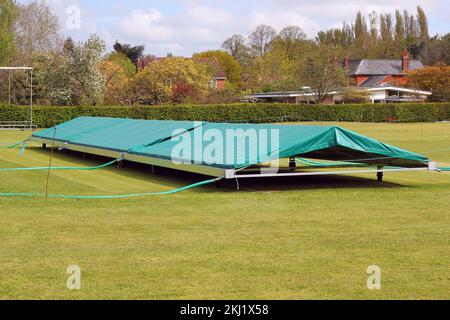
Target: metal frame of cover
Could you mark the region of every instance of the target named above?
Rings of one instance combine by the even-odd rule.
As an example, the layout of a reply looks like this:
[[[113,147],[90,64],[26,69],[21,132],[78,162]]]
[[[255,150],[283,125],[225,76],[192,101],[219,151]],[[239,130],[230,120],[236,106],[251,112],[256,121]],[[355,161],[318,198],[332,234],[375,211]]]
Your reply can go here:
[[[146,156],[142,156],[99,148],[75,145],[66,142],[56,141],[49,139],[30,137],[31,141],[45,145],[49,145],[54,143],[55,148],[64,149],[90,154],[129,161],[144,164],[171,169],[194,173],[213,177],[229,179],[269,178],[276,177],[292,177],[315,176],[338,175],[363,174],[373,174],[403,172],[438,171],[434,162],[430,162],[428,167],[418,168],[386,168],[373,165],[373,169],[362,169],[355,166],[355,170],[348,170],[347,166],[345,170],[336,170],[330,171],[304,167],[298,167],[294,170],[291,168],[282,168],[278,171],[273,173],[265,173],[258,168],[255,169],[262,173],[256,173],[248,167],[237,170],[233,169],[223,169],[209,166],[192,164],[177,164],[170,160]],[[314,169],[314,172],[308,171]]]
[[[218,168],[201,165],[189,164],[175,164],[173,161],[154,157],[144,156],[132,154],[101,148],[82,146],[60,141],[54,141],[55,148],[64,149],[83,153],[90,154],[112,158],[125,160],[133,162],[172,169],[200,174],[215,177],[224,177],[226,170]],[[29,139],[31,141],[45,145],[51,145],[54,140],[32,137]]]

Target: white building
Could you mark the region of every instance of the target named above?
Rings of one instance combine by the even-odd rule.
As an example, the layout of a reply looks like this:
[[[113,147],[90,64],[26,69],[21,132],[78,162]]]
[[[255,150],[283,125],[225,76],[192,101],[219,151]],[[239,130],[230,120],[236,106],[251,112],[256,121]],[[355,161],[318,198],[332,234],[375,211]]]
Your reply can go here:
[[[392,86],[379,86],[381,87],[367,88],[362,89],[369,92],[372,103],[377,103],[400,102],[420,102],[427,101],[428,97],[432,95],[432,92],[421,90],[412,89]]]
[[[368,99],[373,103],[389,103],[412,102],[425,102],[432,93],[432,92],[407,88],[392,86],[379,86],[375,87],[356,87],[355,90],[359,90],[368,93]],[[309,92],[306,90],[301,91],[276,92],[253,94],[243,97],[242,101],[263,102],[299,103],[314,103],[315,99],[315,93]],[[333,104],[346,103],[341,91],[335,91],[330,93],[323,103],[326,104]]]

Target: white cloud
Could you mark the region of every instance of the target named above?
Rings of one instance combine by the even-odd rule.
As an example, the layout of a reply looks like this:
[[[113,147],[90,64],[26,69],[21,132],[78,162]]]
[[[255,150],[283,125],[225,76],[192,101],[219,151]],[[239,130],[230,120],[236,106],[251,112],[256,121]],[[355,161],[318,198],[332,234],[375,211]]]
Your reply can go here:
[[[363,0],[359,1],[339,0],[255,0],[220,2],[201,0],[182,0],[137,2],[121,0],[111,0],[105,8],[101,0],[93,4],[88,4],[80,0],[47,0],[53,7],[61,19],[61,25],[64,26],[67,19],[66,9],[70,5],[80,5],[82,12],[82,30],[64,30],[64,33],[78,40],[86,39],[90,34],[95,32],[105,39],[110,50],[115,40],[135,44],[145,44],[149,53],[160,55],[170,52],[179,55],[187,55],[206,49],[217,49],[226,38],[236,33],[247,36],[260,24],[271,25],[279,31],[287,25],[296,25],[301,27],[309,37],[314,37],[317,31],[334,27],[341,26],[343,21],[353,22],[358,9],[366,15],[372,11],[393,13],[396,9],[407,10],[414,14],[417,5],[421,5],[430,17],[431,33],[450,32],[448,0],[378,0]]]
[[[183,20],[191,25],[210,26],[208,27],[223,26],[232,23],[236,22],[234,17],[229,13],[225,11],[215,9],[210,7],[204,6],[198,6],[188,10],[186,15]]]
[[[294,11],[273,11],[268,10],[264,11],[256,11],[252,12],[249,18],[248,22],[252,31],[259,25],[264,24],[269,25],[273,27],[279,32],[285,27],[291,25],[295,25],[300,27],[304,30],[307,35],[312,36],[316,34],[319,30],[319,25],[306,16]]]
[[[326,19],[331,24],[338,22],[353,20],[357,12],[360,11],[366,15],[374,11],[388,13],[394,13],[398,8],[402,11],[406,9],[411,12],[415,12],[417,6],[419,5],[426,9],[427,12],[430,12],[440,5],[444,6],[442,0],[398,0],[394,1],[390,0],[363,0],[359,1],[345,0],[316,0],[312,1],[308,0],[264,0],[263,3],[273,10],[280,10],[288,12],[297,12],[307,16],[313,20],[325,20],[325,23],[321,23],[322,28],[327,27]]]
[[[186,46],[204,46],[208,45],[213,48],[227,36],[227,25],[231,25],[235,22],[233,16],[225,11],[218,10],[204,6],[192,8],[188,11],[177,16],[165,16],[158,10],[154,8],[146,10],[134,10],[125,16],[118,18],[118,21],[114,24],[112,33],[119,39],[123,41],[140,43],[145,42],[149,51],[156,50],[164,50],[172,52],[176,54],[182,54],[188,50]]]
[[[64,35],[70,36],[77,41],[81,41],[87,39],[91,34],[99,32],[98,25],[98,19],[107,17],[98,17],[95,12],[90,9],[89,7],[81,5],[80,0],[45,0],[53,9],[58,16],[60,21],[59,21],[63,31]],[[81,20],[79,29],[68,29],[67,26],[68,19],[70,19],[70,12],[68,12],[67,9],[74,6],[79,7],[80,9],[80,16]]]
[[[147,41],[157,41],[157,42],[170,40],[173,36],[173,31],[172,29],[161,24],[163,16],[157,9],[152,8],[148,10],[133,10],[130,14],[119,20],[118,27],[122,34],[128,37],[135,38],[141,38]]]

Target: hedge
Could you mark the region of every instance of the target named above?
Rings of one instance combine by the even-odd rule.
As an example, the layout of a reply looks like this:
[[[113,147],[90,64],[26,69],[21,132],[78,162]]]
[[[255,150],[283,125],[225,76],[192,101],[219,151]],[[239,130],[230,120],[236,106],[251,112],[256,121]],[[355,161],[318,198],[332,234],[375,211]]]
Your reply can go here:
[[[110,107],[103,106],[81,107],[58,107],[38,106],[34,107],[33,112],[34,123],[41,128],[50,127],[69,120],[79,116],[95,116],[140,119],[171,120],[190,120],[216,122],[243,122],[258,123],[281,122],[310,121],[378,122],[394,121],[399,122],[433,122],[450,120],[450,103],[405,103],[403,104],[369,104],[335,105],[301,105],[279,104],[240,104],[218,105],[197,105]],[[0,106],[0,121],[27,121],[30,117],[28,106]]]

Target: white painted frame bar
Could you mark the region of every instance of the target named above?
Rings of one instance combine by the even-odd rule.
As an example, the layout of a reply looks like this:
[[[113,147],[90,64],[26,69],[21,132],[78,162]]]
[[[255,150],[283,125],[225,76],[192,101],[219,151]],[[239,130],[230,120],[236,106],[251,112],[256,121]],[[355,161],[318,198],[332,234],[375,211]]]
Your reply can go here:
[[[148,156],[130,154],[126,152],[117,151],[100,148],[77,145],[55,140],[54,143],[54,147],[62,150],[65,149],[79,152],[89,154],[130,161],[150,165],[172,169],[220,178],[224,177],[225,173],[224,169],[209,166],[190,164],[177,164],[170,160]],[[37,143],[49,145],[53,143],[52,139],[47,139],[34,137],[30,137],[30,141]]]
[[[104,156],[119,159],[161,167],[211,176],[221,178],[228,180],[235,179],[261,178],[280,177],[324,176],[329,175],[372,174],[395,172],[418,172],[422,171],[435,172],[440,172],[435,162],[430,162],[427,167],[419,168],[404,168],[382,169],[350,170],[331,171],[309,172],[276,173],[256,174],[237,174],[249,168],[242,168],[237,170],[231,169],[227,170],[204,165],[184,164],[176,164],[169,160],[145,156],[130,154],[123,152],[115,151],[99,148],[76,145],[60,141],[55,141],[54,145],[58,148],[82,152],[89,154]],[[51,139],[32,137],[29,140],[37,143],[48,144],[52,143]]]
[[[242,174],[237,175],[235,174],[231,175],[230,173],[226,179],[234,179],[257,178],[280,177],[310,176],[316,176],[335,175],[358,174],[378,173],[401,172],[407,172],[430,171],[434,171],[438,172],[440,170],[434,169],[433,170],[431,166],[426,168],[409,168],[389,169],[367,170],[351,170],[315,172],[289,173],[260,174],[250,174],[246,175]]]

